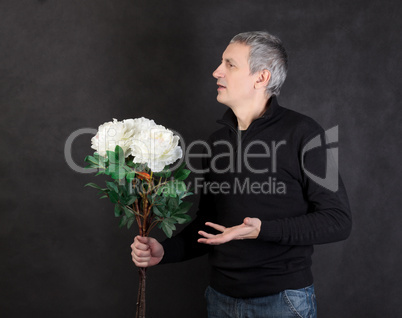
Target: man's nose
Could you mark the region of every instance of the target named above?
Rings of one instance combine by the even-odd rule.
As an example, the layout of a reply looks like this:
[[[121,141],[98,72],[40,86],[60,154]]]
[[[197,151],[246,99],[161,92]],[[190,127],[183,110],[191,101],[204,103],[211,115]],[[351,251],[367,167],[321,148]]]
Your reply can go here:
[[[222,63],[212,74],[215,79],[216,77],[216,79],[224,77],[224,74],[222,68]]]

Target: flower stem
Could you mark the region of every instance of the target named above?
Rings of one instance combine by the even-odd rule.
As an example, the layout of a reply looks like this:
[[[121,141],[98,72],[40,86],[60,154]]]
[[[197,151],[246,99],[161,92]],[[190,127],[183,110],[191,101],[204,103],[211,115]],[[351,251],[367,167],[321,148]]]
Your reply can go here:
[[[136,318],[145,318],[146,306],[145,296],[146,286],[146,268],[139,268],[139,286],[137,298]]]

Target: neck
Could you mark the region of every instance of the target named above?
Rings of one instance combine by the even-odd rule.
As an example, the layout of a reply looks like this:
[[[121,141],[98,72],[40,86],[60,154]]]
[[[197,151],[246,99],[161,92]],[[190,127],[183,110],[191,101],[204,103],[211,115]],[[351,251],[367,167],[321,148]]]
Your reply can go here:
[[[251,123],[256,119],[260,117],[264,114],[268,107],[268,101],[270,96],[265,97],[257,102],[251,103],[247,105],[243,105],[234,107],[231,107],[236,117],[237,117],[238,127],[239,130],[247,130]]]

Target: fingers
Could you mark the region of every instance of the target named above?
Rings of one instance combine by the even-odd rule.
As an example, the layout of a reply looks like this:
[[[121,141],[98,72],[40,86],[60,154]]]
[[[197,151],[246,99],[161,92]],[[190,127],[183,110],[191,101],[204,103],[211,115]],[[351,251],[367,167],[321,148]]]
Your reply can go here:
[[[133,251],[135,250],[146,251],[150,249],[150,247],[148,243],[148,238],[146,237],[136,236],[132,245],[131,246],[131,247]]]
[[[150,253],[146,254],[144,252],[132,251],[131,256],[132,254],[132,259],[135,265],[139,267],[148,267],[150,264],[151,257]]]
[[[208,239],[204,238],[201,238],[197,240],[198,243],[207,244],[211,244],[209,240],[208,242]]]
[[[134,242],[137,241],[143,244],[147,244],[148,245],[151,238],[149,237],[145,237],[137,235],[135,238]]]
[[[208,237],[210,238],[200,238],[196,241],[199,243],[207,244],[211,245],[214,245],[215,239],[211,236]]]
[[[208,232],[203,231],[199,231],[198,234],[206,238],[211,238],[215,237],[215,235],[207,233]]]
[[[132,254],[132,259],[136,266],[141,267],[148,267],[151,259],[151,250],[148,244],[148,238],[139,236],[135,237],[134,242],[131,246],[132,251],[131,256]]]
[[[224,238],[219,236],[214,236],[216,237],[208,238],[200,238],[196,241],[199,243],[201,243],[209,245],[219,245],[224,243],[227,242],[227,239]]]
[[[224,232],[226,228],[224,226],[210,222],[206,222],[205,225],[213,228],[221,232]]]
[[[204,237],[202,238],[200,238],[196,241],[199,243],[207,244],[211,244],[211,243],[216,236],[216,235],[211,234],[204,231],[198,231],[198,234]],[[208,222],[207,221],[206,225],[212,224],[215,225],[215,224]]]
[[[221,239],[221,234],[217,235],[211,234],[204,231],[199,231],[198,234],[204,237],[197,240],[198,243],[213,245],[221,244],[225,241]],[[227,228],[221,225],[210,222],[206,222],[205,225],[210,227],[223,233],[226,229]]]
[[[151,258],[150,256],[146,257],[142,256],[138,256],[135,252],[132,252],[131,255],[132,255],[132,259],[134,263],[137,267],[148,267],[150,262]]]

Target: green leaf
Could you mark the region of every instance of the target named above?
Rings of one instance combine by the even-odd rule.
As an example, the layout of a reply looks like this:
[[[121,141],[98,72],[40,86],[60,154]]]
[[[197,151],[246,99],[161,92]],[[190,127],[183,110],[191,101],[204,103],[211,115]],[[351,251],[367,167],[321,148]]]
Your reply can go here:
[[[86,156],[84,160],[84,161],[94,165],[97,166],[99,165],[99,160],[98,160],[92,156]]]
[[[108,159],[101,156],[100,157],[98,153],[94,153],[94,157],[90,156],[87,156],[84,160],[90,164],[84,168],[91,168],[104,169],[106,165]]]
[[[173,212],[176,211],[179,205],[178,200],[179,202],[179,198],[177,197],[171,197],[173,198],[169,198],[168,203],[168,208],[169,212]]]
[[[102,188],[94,183],[86,183],[84,187],[88,186],[99,190],[103,190]]]
[[[107,153],[107,157],[110,163],[111,163],[115,164],[116,162],[115,157],[116,159],[116,155],[115,152],[107,150],[106,153]]]
[[[186,185],[183,181],[179,181],[175,180],[174,182],[175,188],[177,194],[181,194],[187,191],[187,189]]]
[[[127,188],[125,184],[120,184],[118,187],[119,191],[119,195],[122,197],[127,197],[128,193],[127,192]]]
[[[185,160],[183,160],[183,161],[180,165],[175,171],[173,176],[174,176],[175,179],[178,172],[179,173],[183,168],[184,170],[185,164]]]
[[[185,202],[187,201],[183,202],[179,205],[179,208],[175,211],[175,215],[176,213],[179,214],[183,214],[185,213],[190,209],[193,204],[192,202]]]
[[[125,168],[126,173],[132,172],[132,168],[131,168],[124,163],[122,166],[124,170]]]
[[[125,215],[124,214],[120,221],[119,226],[121,228],[127,224],[128,220],[127,216]]]
[[[104,195],[99,198],[100,199],[108,198],[108,195]]]
[[[133,195],[131,195],[127,198],[126,205],[132,205],[135,201],[137,198],[137,196]]]
[[[191,217],[189,215],[185,214],[177,214],[179,215],[174,215],[173,217],[179,224],[183,224],[187,222],[191,221]]]
[[[125,178],[126,174],[125,170],[121,167],[119,167],[119,168],[116,172],[112,172],[111,175],[112,178],[116,180],[120,180]]]
[[[114,192],[119,193],[119,191],[117,185],[113,182],[106,181],[107,188]]]
[[[160,187],[157,192],[158,195],[162,195],[166,197],[176,197],[178,194],[181,198],[187,190],[185,183],[182,181],[172,180],[168,182],[164,185],[165,186]]]
[[[111,202],[116,204],[117,202],[118,204],[119,198],[119,197],[117,193],[112,191],[109,192],[109,197]]]
[[[126,175],[126,179],[130,181],[130,180],[132,181],[135,177],[135,173],[136,175],[135,171],[130,171],[132,172],[128,172]]]
[[[166,203],[167,198],[163,196],[156,194],[152,195],[153,199],[152,203],[156,205],[159,205],[164,206]]]
[[[177,180],[181,181],[186,179],[190,173],[191,171],[187,169],[185,169],[186,164],[184,160],[183,160],[182,164],[179,167],[175,172],[174,175],[174,179]]]
[[[184,192],[179,194],[179,198],[182,199],[186,197],[195,194],[191,192]]]
[[[125,214],[127,217],[132,217],[134,214],[129,208],[125,207],[123,207]]]
[[[162,222],[161,225],[161,227],[163,231],[168,238],[171,238],[172,236],[173,231],[171,227],[169,226],[167,222]]]
[[[99,171],[94,175],[96,176],[100,175],[105,174],[105,169],[99,169]]]
[[[176,223],[175,219],[171,218],[165,218],[163,222],[165,222],[167,226],[169,226],[172,230],[172,231],[176,230],[176,228],[175,223]]]
[[[136,164],[134,163],[133,162],[131,158],[130,160],[129,160],[126,162],[127,166],[132,167],[130,168],[135,168]]]
[[[164,216],[160,210],[155,206],[152,207],[153,212],[156,216],[163,217],[164,217]]]
[[[111,191],[107,188],[106,188],[104,189],[103,189],[97,192],[99,193],[97,193],[98,195],[102,194],[106,194],[110,192]]]
[[[92,164],[88,164],[88,165],[83,168],[86,169],[97,169],[100,167],[98,165]]]
[[[159,195],[163,195],[164,197],[168,197],[169,195],[170,189],[171,189],[169,185],[170,184],[166,184],[162,186],[158,189],[157,194]]]
[[[100,163],[104,163],[104,164],[108,162],[108,158],[106,157],[101,156],[97,153],[95,151],[94,156]]]
[[[180,193],[186,191],[186,186],[184,182],[182,181],[178,181],[172,180],[168,182],[162,187],[158,190],[157,194],[161,194],[166,197],[176,197],[178,193]]]
[[[127,225],[127,229],[129,229],[132,225],[134,223],[135,219],[134,217],[130,217],[128,220]]]
[[[109,175],[112,173],[116,172],[116,170],[117,172],[120,166],[118,164],[114,163],[113,163],[109,165],[105,172]]]
[[[119,204],[115,204],[114,213],[116,217],[120,217],[122,215],[123,211],[123,210]]]
[[[121,166],[125,163],[125,159],[124,150],[118,145],[116,145],[115,150],[115,154],[116,162]]]
[[[182,181],[186,179],[189,175],[191,172],[191,171],[187,169],[183,169],[175,173],[174,178],[176,180]]]

